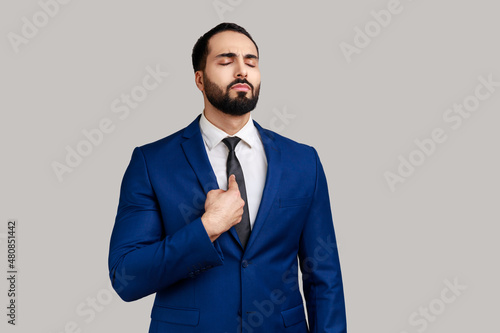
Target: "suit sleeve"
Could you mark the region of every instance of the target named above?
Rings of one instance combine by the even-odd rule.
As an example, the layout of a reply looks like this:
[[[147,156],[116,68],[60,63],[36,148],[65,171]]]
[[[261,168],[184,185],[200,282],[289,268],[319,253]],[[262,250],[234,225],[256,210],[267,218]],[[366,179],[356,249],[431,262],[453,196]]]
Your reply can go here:
[[[306,302],[310,333],[347,333],[344,296],[340,265],[334,230],[327,183],[322,165],[316,152],[313,148],[316,165],[316,183],[310,210],[302,232],[299,249],[300,266],[302,274],[304,295]]]
[[[135,148],[130,163],[122,180],[118,210],[111,238],[108,263],[110,276],[113,287],[122,299],[126,301],[133,301],[158,291],[182,279],[191,278],[210,268],[223,264],[223,256],[217,241],[212,243],[202,223],[201,218],[195,219],[172,234],[166,235],[164,231],[159,205],[149,179],[146,162],[141,148]]]

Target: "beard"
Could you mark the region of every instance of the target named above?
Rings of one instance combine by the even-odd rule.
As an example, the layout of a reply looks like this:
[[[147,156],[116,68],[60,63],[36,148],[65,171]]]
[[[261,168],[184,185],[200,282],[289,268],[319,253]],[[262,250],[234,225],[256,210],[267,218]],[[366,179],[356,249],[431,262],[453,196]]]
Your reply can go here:
[[[206,74],[203,77],[205,89],[205,93],[208,100],[214,107],[226,114],[237,116],[243,115],[253,110],[257,105],[260,89],[260,82],[256,89],[254,89],[253,85],[245,79],[237,79],[228,85],[225,92],[215,83],[208,78]],[[229,96],[231,86],[238,83],[248,84],[251,90],[247,91],[236,91],[237,95],[234,99]],[[251,92],[253,97],[249,98],[245,96]]]

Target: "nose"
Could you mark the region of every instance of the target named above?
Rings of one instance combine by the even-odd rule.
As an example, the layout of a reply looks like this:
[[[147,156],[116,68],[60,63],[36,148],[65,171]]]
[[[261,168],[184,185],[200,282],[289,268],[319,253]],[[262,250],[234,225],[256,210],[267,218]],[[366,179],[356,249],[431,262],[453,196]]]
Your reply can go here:
[[[243,60],[244,59],[238,59],[238,66],[236,66],[236,68],[235,77],[240,78],[246,78],[248,74],[248,72],[245,64]]]

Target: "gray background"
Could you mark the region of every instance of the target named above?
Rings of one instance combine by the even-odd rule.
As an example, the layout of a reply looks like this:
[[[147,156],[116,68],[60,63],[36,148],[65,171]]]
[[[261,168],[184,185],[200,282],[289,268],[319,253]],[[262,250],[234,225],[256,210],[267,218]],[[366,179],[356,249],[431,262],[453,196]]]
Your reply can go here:
[[[417,332],[498,332],[499,295],[498,234],[500,187],[499,130],[500,86],[456,130],[442,119],[447,109],[473,95],[480,76],[500,81],[498,32],[500,28],[497,1],[401,1],[401,10],[349,63],[339,47],[342,42],[354,45],[355,27],[362,29],[374,19],[370,12],[386,9],[390,1],[278,1],[220,0],[230,8],[219,16],[214,1],[72,1],[64,5],[17,53],[8,38],[8,33],[22,34],[23,16],[30,20],[41,8],[35,0],[2,2],[0,6],[1,127],[0,268],[6,272],[5,237],[7,218],[19,220],[18,237],[19,290],[17,327],[8,326],[2,309],[1,332],[64,332],[64,326],[73,321],[82,332],[146,332],[153,297],[127,304],[111,293],[107,273],[107,251],[118,200],[120,182],[134,147],[166,136],[189,124],[203,109],[202,96],[195,86],[190,55],[196,39],[221,21],[237,22],[248,30],[261,48],[262,95],[253,116],[260,124],[293,139],[317,147],[328,178],[342,267],[350,332],[412,333]],[[64,175],[61,183],[50,165],[55,161],[64,163],[66,145],[75,148],[84,137],[81,131],[93,129],[106,117],[116,126],[73,171]],[[392,192],[383,174],[397,171],[400,155],[407,158],[418,149],[413,140],[429,138],[433,129],[442,127],[448,138]],[[122,120],[111,110],[111,102],[141,84],[147,68],[158,66],[170,75]],[[467,287],[445,307],[425,329],[408,321],[422,307],[439,306],[446,279]],[[1,279],[0,305],[6,305],[6,279]],[[87,304],[92,297],[102,300],[94,310]]]

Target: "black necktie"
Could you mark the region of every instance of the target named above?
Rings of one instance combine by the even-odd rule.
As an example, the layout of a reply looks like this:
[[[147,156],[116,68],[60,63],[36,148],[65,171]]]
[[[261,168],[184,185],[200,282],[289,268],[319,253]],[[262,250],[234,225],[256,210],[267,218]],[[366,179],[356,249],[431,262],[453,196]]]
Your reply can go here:
[[[229,183],[229,176],[234,173],[238,185],[241,197],[245,202],[244,210],[241,221],[235,226],[237,233],[244,248],[245,248],[251,231],[250,226],[250,222],[248,208],[248,204],[245,183],[242,168],[236,156],[235,152],[235,148],[238,143],[242,140],[238,137],[228,137],[222,140],[229,150],[227,161],[227,166],[226,171]]]

